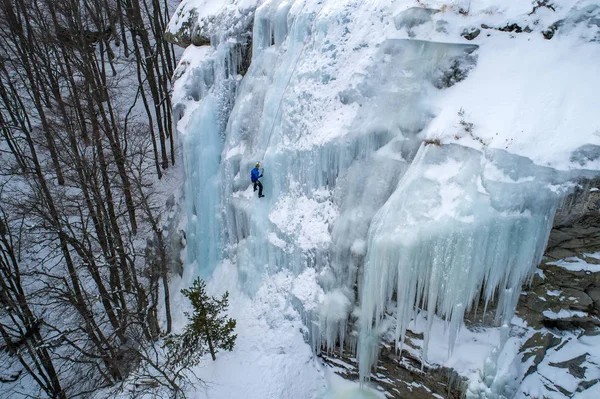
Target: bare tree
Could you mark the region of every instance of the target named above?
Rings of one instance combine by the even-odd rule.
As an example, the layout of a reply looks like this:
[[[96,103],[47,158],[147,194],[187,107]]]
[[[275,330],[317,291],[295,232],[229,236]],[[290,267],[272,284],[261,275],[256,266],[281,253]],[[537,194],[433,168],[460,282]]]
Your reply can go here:
[[[4,164],[0,178],[0,300],[3,305],[0,321],[3,354],[19,364],[23,377],[32,378],[47,397],[63,398],[83,395],[122,381],[133,370],[154,359],[149,355],[162,335],[171,331],[166,245],[163,237],[160,201],[153,186],[175,160],[170,101],[168,90],[175,62],[172,47],[161,39],[168,19],[167,5],[157,0],[0,0],[0,151]],[[166,312],[166,329],[162,332],[158,314],[161,306]],[[169,389],[179,390],[178,385],[165,380]]]

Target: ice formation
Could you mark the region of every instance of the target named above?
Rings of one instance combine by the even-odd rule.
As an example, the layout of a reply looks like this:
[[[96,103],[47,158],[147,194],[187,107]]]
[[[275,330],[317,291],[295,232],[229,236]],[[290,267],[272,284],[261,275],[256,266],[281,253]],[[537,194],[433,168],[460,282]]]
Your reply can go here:
[[[189,127],[182,131],[182,147],[186,173],[185,184],[186,212],[188,219],[186,228],[187,240],[187,261],[191,263],[196,262],[199,268],[201,277],[207,278],[223,255],[222,251],[224,236],[222,228],[220,207],[221,189],[220,170],[222,143],[227,123],[228,113],[227,104],[233,102],[236,89],[239,83],[239,76],[237,72],[242,61],[242,49],[239,43],[224,41],[214,50],[204,51],[190,56],[201,57],[202,62],[191,67],[185,63],[185,57],[181,65],[188,67],[188,79],[180,83],[186,85],[178,90],[187,94],[176,107],[177,113],[184,113],[184,122]],[[187,109],[183,109],[182,103],[185,99],[194,101]]]
[[[465,313],[483,297],[486,305],[497,294],[496,322],[500,324],[510,323],[523,283],[540,261],[552,226],[553,216],[562,194],[554,188],[566,180],[561,173],[534,165],[527,159],[493,150],[484,153],[457,145],[423,146],[393,194],[373,219],[369,234],[368,253],[364,271],[361,300],[361,323],[360,351],[361,370],[368,371],[376,356],[378,326],[391,306],[397,307],[396,341],[403,343],[408,323],[413,319],[418,308],[425,309],[430,327],[436,313],[449,321],[451,349]],[[427,354],[428,338],[426,333],[423,351]]]
[[[494,140],[493,131],[472,132],[468,122],[439,117],[459,112],[460,104],[443,104],[445,89],[466,78],[481,56],[477,44],[448,43],[449,16],[437,10],[408,10],[408,2],[297,0],[244,1],[244,17],[255,7],[250,65],[246,72],[249,41],[245,19],[211,38],[212,48],[188,48],[180,65],[175,90],[182,118],[178,124],[185,159],[188,263],[195,263],[200,275],[208,277],[222,258],[234,261],[245,293],[255,295],[265,278],[284,269],[294,274],[298,282],[289,293],[290,301],[303,316],[314,348],[357,345],[362,379],[366,379],[375,360],[387,313],[396,313],[396,340],[401,344],[408,325],[418,308],[425,310],[429,323],[435,314],[448,319],[451,343],[466,313],[483,298],[487,304],[497,296],[497,323],[509,322],[523,282],[532,273],[543,252],[556,209],[570,182],[584,172],[563,172],[531,162],[528,158],[507,152],[509,146]],[[264,163],[265,198],[258,200],[249,183],[249,171],[258,160]],[[438,138],[430,137],[451,122],[457,124]],[[524,142],[538,132],[522,133]],[[548,145],[548,156],[559,150]],[[575,150],[565,141],[564,152]],[[461,91],[452,86],[450,98]]]

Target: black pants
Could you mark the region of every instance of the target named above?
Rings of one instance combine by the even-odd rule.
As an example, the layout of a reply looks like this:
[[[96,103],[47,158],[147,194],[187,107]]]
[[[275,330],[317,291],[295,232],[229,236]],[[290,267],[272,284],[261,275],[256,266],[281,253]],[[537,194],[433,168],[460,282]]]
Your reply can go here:
[[[262,191],[263,193],[263,187],[262,183],[258,180],[253,183],[254,185],[253,187],[255,192],[257,190],[257,186],[259,191],[258,196],[261,197],[263,196]]]

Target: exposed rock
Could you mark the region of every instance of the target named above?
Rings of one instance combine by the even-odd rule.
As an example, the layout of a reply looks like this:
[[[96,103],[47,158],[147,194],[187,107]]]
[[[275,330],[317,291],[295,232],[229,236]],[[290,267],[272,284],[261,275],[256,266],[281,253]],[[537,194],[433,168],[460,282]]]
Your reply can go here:
[[[588,381],[584,381],[580,383],[578,388],[577,391],[578,392],[583,392],[583,391],[588,389],[597,384],[600,383],[600,379],[595,379]]]
[[[497,29],[497,30],[505,32],[511,32],[518,33],[527,32],[531,32],[531,30],[528,25],[524,28],[515,23],[509,24],[507,23],[504,27],[498,28]]]
[[[591,310],[593,302],[589,296],[584,292],[577,289],[571,288],[566,288],[563,292],[568,301],[569,307],[572,309],[587,311]]]
[[[597,161],[600,157],[600,146],[592,144],[586,144],[576,149],[573,153],[570,158],[571,161],[577,163],[581,166],[585,166],[587,163]]]
[[[521,348],[519,352],[523,354],[522,361],[524,363],[528,361],[533,356],[533,362],[525,374],[526,377],[536,371],[538,366],[545,356],[547,350],[558,345],[562,340],[549,332],[546,333],[539,331],[529,338]]]
[[[180,29],[174,32],[168,30],[164,33],[163,38],[168,42],[175,45],[185,48],[192,44],[192,38],[194,35],[193,33],[198,14],[196,10],[190,10],[187,15],[187,19],[182,23]],[[210,39],[207,37],[205,38],[210,45]]]
[[[550,235],[546,252],[546,256],[555,260],[576,256],[580,254],[593,252],[600,248],[600,190],[596,190],[600,185],[600,178],[583,181],[575,188],[573,193],[566,198],[562,206],[556,213],[553,230]]]
[[[472,40],[479,36],[480,32],[481,33],[480,29],[479,29],[472,27],[471,28],[465,29],[461,34],[461,36],[468,40]]]
[[[600,312],[600,286],[593,285],[588,288],[586,292],[592,301],[593,301],[594,307],[596,310],[596,312]]]
[[[538,350],[534,354],[541,355],[532,360],[531,355],[527,356],[531,349],[521,350],[523,362],[529,362],[536,367],[529,368],[523,380],[537,379],[536,384],[540,384],[544,389],[535,392],[537,397],[554,397],[553,393],[558,392],[562,394],[556,397],[573,397],[574,392],[584,392],[597,383],[596,373],[585,373],[590,369],[595,371],[598,367],[595,356],[580,350],[582,342],[586,342],[582,334],[553,332],[552,344],[547,346],[545,350],[538,349],[546,345],[542,335],[550,333],[539,331],[522,347],[532,347]],[[590,396],[585,397],[594,397],[591,391],[587,391]],[[551,359],[561,359],[561,361],[551,361]],[[592,331],[599,332],[599,328]],[[586,381],[586,374],[588,378],[592,378]],[[561,377],[568,375],[566,379]]]
[[[248,8],[244,8],[246,4],[236,4],[229,7],[224,7],[215,13],[198,15],[204,11],[196,9],[194,3],[191,2],[179,7],[177,12],[172,18],[166,32],[163,36],[166,41],[184,48],[190,45],[200,46],[209,45],[214,41],[218,42],[231,37],[237,38],[246,36],[251,37],[252,28],[254,19],[254,13],[256,5],[252,5]]]
[[[525,286],[517,308],[517,314],[524,319],[529,327],[537,330],[520,348],[523,363],[530,364],[523,378],[539,378],[547,392],[554,392],[570,397],[576,392],[582,392],[598,383],[597,379],[585,381],[586,370],[593,362],[588,361],[588,355],[577,353],[577,357],[561,362],[550,362],[547,354],[559,352],[564,348],[569,354],[567,346],[574,338],[584,335],[595,335],[600,333],[600,320],[597,315],[600,309],[600,269],[596,273],[591,265],[600,264],[600,259],[590,255],[600,250],[600,192],[596,187],[600,186],[600,179],[596,179],[582,180],[572,193],[565,200],[555,216],[554,227],[550,235],[545,259],[539,266],[529,285]],[[569,374],[580,380],[576,390],[571,386],[561,386],[561,380],[549,380],[546,375],[548,367],[567,369]],[[537,377],[531,375],[539,372],[538,368],[543,363],[545,371]]]
[[[589,316],[582,316],[574,315],[572,316],[563,317],[557,318],[546,318],[544,321],[544,325],[546,328],[555,329],[563,331],[586,330],[584,331],[592,330],[600,326],[600,321],[598,318]]]
[[[543,37],[548,40],[552,39],[558,27],[556,24],[553,24],[543,31],[542,32]]]
[[[584,271],[571,271],[558,266],[546,263],[542,263],[539,267],[543,278],[538,273],[534,276],[530,287],[526,287],[520,299],[517,309],[517,315],[527,321],[532,328],[540,328],[544,326],[559,326],[563,329],[582,328],[592,328],[600,323],[598,318],[589,312],[597,312],[594,301],[588,293],[600,277],[600,273],[593,273],[589,274]],[[567,313],[571,311],[580,313]]]
[[[582,367],[582,363],[586,361],[588,354],[583,354],[574,358],[563,362],[557,363],[549,363],[550,366],[554,367],[565,368],[569,369],[570,374],[577,378],[581,379],[585,378],[585,374],[586,366]]]
[[[515,23],[509,24],[508,22],[505,26],[501,27],[493,27],[486,24],[482,24],[479,26],[483,29],[493,29],[504,32],[508,32],[521,33],[523,32],[527,33],[531,33],[532,29],[528,26],[527,25],[524,29],[519,25]],[[465,31],[460,35],[464,36]],[[471,28],[469,29],[473,29],[475,28]],[[476,37],[479,33],[477,33]],[[473,39],[468,39],[471,40]]]
[[[427,399],[441,397],[452,399],[462,398],[467,381],[465,377],[460,377],[454,370],[443,367],[426,367],[422,369],[420,361],[414,358],[403,351],[401,355],[397,355],[391,344],[382,348],[376,372],[371,373],[371,383],[375,385],[378,390],[385,392],[386,397],[400,399],[406,398],[417,399]],[[322,354],[321,357],[326,364],[337,369],[337,373],[347,379],[358,380],[358,371],[356,359],[345,354],[340,356],[339,354],[329,355]]]
[[[528,15],[533,15],[540,8],[545,8],[549,9],[553,11],[556,11],[553,3],[550,3],[550,0],[537,0],[532,10]]]

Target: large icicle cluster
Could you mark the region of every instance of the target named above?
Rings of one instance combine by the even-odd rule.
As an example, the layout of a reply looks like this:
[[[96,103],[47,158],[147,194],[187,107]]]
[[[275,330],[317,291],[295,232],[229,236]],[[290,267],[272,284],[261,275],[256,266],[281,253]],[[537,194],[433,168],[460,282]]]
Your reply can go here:
[[[530,275],[539,262],[547,241],[555,212],[563,193],[559,188],[566,176],[551,169],[533,165],[528,159],[492,149],[484,153],[457,145],[436,146],[432,144],[423,146],[391,197],[373,219],[369,235],[368,250],[361,293],[361,321],[360,352],[361,372],[368,373],[376,358],[380,325],[386,313],[396,311],[396,340],[401,344],[404,340],[407,327],[419,308],[425,309],[430,327],[436,314],[449,321],[451,349],[465,313],[478,303],[482,294],[486,306],[497,293],[496,323],[508,323],[513,314],[524,280]],[[423,353],[427,355],[428,337],[426,332]]]

